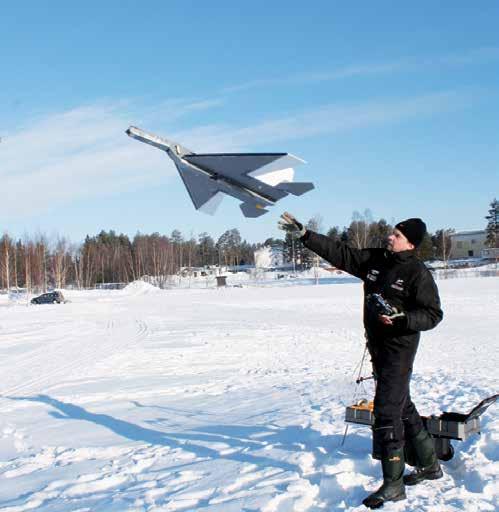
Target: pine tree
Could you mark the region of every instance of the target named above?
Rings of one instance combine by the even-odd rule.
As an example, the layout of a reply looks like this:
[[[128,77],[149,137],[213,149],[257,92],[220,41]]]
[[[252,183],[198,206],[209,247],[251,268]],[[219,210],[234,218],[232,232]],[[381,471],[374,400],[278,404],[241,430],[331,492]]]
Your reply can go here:
[[[454,229],[446,228],[448,229],[438,229],[435,233],[431,238],[432,244],[435,249],[435,257],[447,263],[451,255],[452,244],[451,241],[451,236],[454,232]]]
[[[202,266],[212,265],[216,263],[217,259],[217,252],[215,247],[215,243],[212,237],[205,232],[202,232],[198,237],[198,247],[200,262]]]
[[[286,232],[284,241],[283,246],[283,256],[284,262],[291,263],[293,266],[293,271],[301,267],[303,263],[302,260],[304,246],[296,235]]]
[[[495,197],[494,200],[490,203],[490,207],[488,211],[488,215],[484,218],[488,221],[486,229],[486,245],[491,248],[499,248],[499,202]]]
[[[387,241],[388,237],[392,232],[393,228],[389,225],[385,219],[380,219],[379,221],[375,221],[371,222],[368,228],[368,247],[381,248],[386,246]]]
[[[216,247],[219,254],[219,258],[220,262],[227,266],[235,266],[239,265],[241,258],[241,253],[242,239],[238,229],[234,228],[226,231],[220,236],[216,244]]]
[[[301,265],[305,268],[309,268],[313,266],[317,266],[319,262],[319,257],[315,253],[308,249],[300,242],[298,245],[301,253],[300,257],[300,261]],[[314,232],[319,233],[321,232],[322,224],[322,216],[316,215],[309,220],[306,225],[307,229]]]
[[[427,232],[417,250],[418,255],[421,260],[426,261],[432,259],[434,254],[432,239],[431,235]]]
[[[284,262],[291,263],[293,262],[294,258],[294,250],[295,240],[296,240],[290,232],[286,232],[285,234],[285,238],[283,244],[283,256]]]
[[[335,227],[332,227],[327,231],[326,236],[334,240],[338,240],[340,237],[340,230],[338,226],[333,226]]]

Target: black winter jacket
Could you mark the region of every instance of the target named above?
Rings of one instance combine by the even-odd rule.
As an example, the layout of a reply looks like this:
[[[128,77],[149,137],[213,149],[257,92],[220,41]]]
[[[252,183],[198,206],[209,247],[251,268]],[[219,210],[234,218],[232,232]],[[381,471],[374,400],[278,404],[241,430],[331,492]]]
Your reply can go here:
[[[437,287],[430,272],[412,251],[392,253],[384,249],[354,249],[343,243],[308,230],[301,239],[305,246],[335,266],[361,279],[364,283],[364,324],[369,341],[375,345],[391,344],[397,347],[412,346],[416,350],[420,331],[429,330],[436,326],[443,318]],[[369,306],[367,298],[372,293],[380,293],[388,303],[406,314],[406,318],[392,326],[386,326],[379,321],[379,313]]]

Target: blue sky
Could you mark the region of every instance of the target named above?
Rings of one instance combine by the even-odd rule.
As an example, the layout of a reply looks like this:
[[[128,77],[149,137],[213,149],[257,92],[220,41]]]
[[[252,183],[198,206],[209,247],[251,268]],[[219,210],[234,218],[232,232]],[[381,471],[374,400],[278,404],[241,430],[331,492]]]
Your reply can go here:
[[[0,19],[0,138],[0,231],[16,236],[39,232],[66,235],[76,242],[103,229],[132,234],[181,230],[185,237],[206,231],[216,238],[226,230],[237,227],[245,239],[255,242],[280,234],[276,227],[279,214],[288,209],[303,221],[320,214],[324,227],[349,225],[354,211],[370,210],[375,219],[383,217],[391,222],[415,215],[425,219],[431,232],[444,226],[460,230],[483,228],[488,205],[499,193],[499,2],[353,2],[185,1],[137,2],[117,1],[73,3],[56,1],[4,3]],[[308,161],[295,172],[297,181],[313,181],[317,188],[305,196],[285,198],[260,219],[244,219],[235,200],[227,197],[213,218],[195,210],[171,162],[164,154],[129,138],[123,133],[130,124],[161,134],[199,152],[218,151],[290,152]]]

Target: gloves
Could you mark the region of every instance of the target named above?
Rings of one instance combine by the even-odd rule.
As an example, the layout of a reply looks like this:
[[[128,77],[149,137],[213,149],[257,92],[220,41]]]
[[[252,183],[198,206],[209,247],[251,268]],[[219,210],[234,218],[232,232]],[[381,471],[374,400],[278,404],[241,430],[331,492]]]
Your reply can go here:
[[[281,216],[277,226],[281,229],[289,233],[298,237],[302,237],[306,233],[306,229],[294,216],[287,212],[284,212]]]

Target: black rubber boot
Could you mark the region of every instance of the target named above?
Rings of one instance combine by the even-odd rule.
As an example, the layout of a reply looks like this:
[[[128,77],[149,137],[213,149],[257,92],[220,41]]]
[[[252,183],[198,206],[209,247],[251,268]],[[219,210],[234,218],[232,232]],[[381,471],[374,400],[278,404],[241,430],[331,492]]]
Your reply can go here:
[[[443,473],[436,455],[433,442],[425,428],[416,436],[409,440],[416,455],[417,463],[416,470],[412,473],[403,477],[403,480],[406,485],[415,485],[425,480],[435,480],[443,477]]]
[[[404,465],[405,467],[403,449],[392,452],[389,456],[383,456],[382,460],[383,480],[382,486],[376,491],[364,499],[362,503],[368,508],[375,509],[382,507],[385,502],[392,501],[397,501],[406,499],[405,489],[403,479]]]

